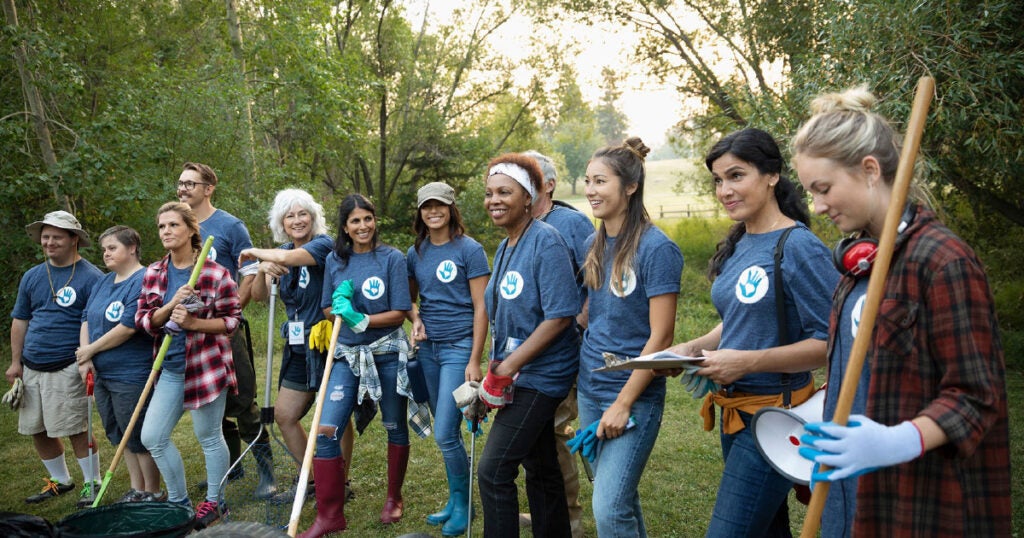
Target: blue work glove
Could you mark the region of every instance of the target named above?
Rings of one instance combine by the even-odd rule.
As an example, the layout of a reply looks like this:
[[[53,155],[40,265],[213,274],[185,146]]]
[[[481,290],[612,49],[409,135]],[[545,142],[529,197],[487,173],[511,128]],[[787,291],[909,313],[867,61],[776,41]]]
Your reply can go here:
[[[353,291],[352,280],[345,280],[337,287],[332,295],[332,314],[340,316],[347,326],[351,328],[353,332],[358,333],[365,331],[369,322],[369,317],[362,313],[355,311],[351,302]]]
[[[684,386],[687,391],[691,393],[693,399],[698,399],[703,398],[708,392],[718,392],[721,388],[719,384],[715,382],[708,377],[695,374],[702,367],[691,364],[685,364],[683,367],[683,372],[680,377],[680,381]]]
[[[800,455],[818,464],[832,467],[826,471],[820,471],[817,465],[812,475],[812,481],[833,481],[861,475],[882,468],[910,461],[923,454],[923,441],[921,433],[911,421],[905,421],[895,426],[882,425],[863,415],[852,415],[847,426],[840,426],[832,422],[817,422],[804,425],[806,433],[801,436]]]
[[[479,437],[483,432],[483,423],[488,422],[488,417],[485,415],[477,420],[477,429],[475,433],[473,431],[473,425],[471,420],[464,417],[464,421],[466,426],[466,431],[470,433],[474,433],[474,437]],[[465,407],[461,410],[465,413]]]
[[[581,452],[591,463],[596,459],[598,444],[599,440],[596,433],[601,420],[597,420],[592,423],[583,430],[578,430],[575,436],[566,443],[569,448],[571,453]]]

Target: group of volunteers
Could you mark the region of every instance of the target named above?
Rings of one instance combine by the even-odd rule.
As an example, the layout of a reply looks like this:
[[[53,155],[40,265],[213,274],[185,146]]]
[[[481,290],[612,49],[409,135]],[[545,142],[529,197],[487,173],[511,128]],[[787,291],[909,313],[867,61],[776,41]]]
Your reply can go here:
[[[596,151],[585,168],[585,194],[593,218],[553,198],[555,166],[537,152],[506,153],[487,163],[483,207],[505,236],[491,256],[467,233],[452,186],[436,181],[418,188],[414,244],[404,253],[381,240],[376,205],[358,193],[342,198],[332,239],[322,205],[304,190],[279,191],[268,218],[278,248],[253,248],[243,222],[211,204],[218,178],[206,164],[186,163],[177,184],[179,201],[161,205],[155,222],[166,256],[145,268],[140,262],[140,233],[118,225],[99,236],[106,275],[77,253],[91,241],[74,216],[59,210],[26,227],[46,258],[23,276],[12,316],[12,364],[6,378],[25,382],[18,432],[30,436],[49,477],[32,504],[76,489],[65,462],[62,437],[69,437],[86,482],[79,506],[91,505],[99,482],[99,457],[86,430],[86,375],[95,374],[95,399],[108,439],[120,443],[163,338],[172,339],[143,419],[131,434],[125,459],[132,484],[123,502],[164,501],[191,507],[182,460],[170,434],[187,408],[205,458],[205,496],[195,507],[197,526],[206,527],[228,512],[219,489],[243,439],[252,445],[259,475],[256,497],[292,496],[302,486],[316,498],[316,518],[301,536],[318,537],[345,529],[353,437],[378,409],[386,435],[387,486],[380,522],[401,520],[411,430],[426,435],[412,400],[421,375],[449,490],[418,502],[440,508],[425,519],[445,536],[465,534],[472,518],[481,514],[486,537],[518,536],[524,525],[537,537],[583,537],[576,454],[580,452],[593,483],[592,515],[600,537],[648,536],[638,490],[662,426],[668,378],[681,376],[685,389],[700,399],[705,431],[719,430],[724,466],[706,536],[793,536],[787,501],[794,483],[764,460],[750,425],[759,408],[799,406],[815,393],[812,370],[827,366],[823,422],[807,424],[800,453],[815,463],[813,482],[832,481],[822,520],[822,536],[1009,536],[1011,523],[1008,422],[1003,352],[987,277],[974,251],[939,221],[923,188],[914,187],[902,215],[895,250],[849,423],[831,422],[866,297],[868,277],[893,193],[901,142],[888,121],[870,110],[876,98],[863,87],[817,97],[810,118],[791,139],[791,162],[803,190],[788,178],[782,151],[771,134],[749,127],[720,138],[705,156],[717,198],[733,224],[706,269],[720,323],[702,336],[674,345],[683,256],[678,245],[653,223],[644,205],[646,145],[637,137]],[[242,310],[249,300],[264,301],[277,289],[287,312],[274,417],[292,457],[302,461],[308,437],[300,422],[322,385],[326,394],[316,435],[311,481],[278,493],[269,442],[259,436],[252,354]],[[635,357],[665,350],[703,359],[683,369],[598,371],[608,354]],[[810,229],[809,205],[850,237],[831,250]],[[472,430],[489,413],[485,447],[474,463],[460,433],[467,419]],[[216,238],[193,286],[189,280],[207,235]],[[520,514],[517,485],[522,466],[529,512]],[[477,479],[481,511],[470,509],[473,478]],[[680,477],[694,470],[692,460],[671,464]],[[327,349],[333,324],[340,326],[335,349]]]

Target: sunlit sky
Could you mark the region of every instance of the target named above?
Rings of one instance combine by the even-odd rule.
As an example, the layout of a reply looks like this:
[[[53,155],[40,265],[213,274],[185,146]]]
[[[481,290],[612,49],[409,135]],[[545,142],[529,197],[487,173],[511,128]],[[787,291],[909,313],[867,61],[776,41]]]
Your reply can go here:
[[[656,148],[666,142],[666,131],[679,121],[682,109],[680,96],[672,88],[658,84],[657,80],[638,71],[639,66],[630,65],[628,60],[638,42],[638,36],[628,28],[605,23],[594,27],[575,23],[560,23],[555,33],[552,28],[534,28],[529,18],[522,14],[516,14],[500,31],[501,36],[518,35],[540,35],[561,43],[577,40],[579,53],[572,57],[579,76],[578,82],[585,98],[594,106],[599,102],[602,84],[601,70],[607,66],[627,77],[622,87],[622,96],[617,105],[629,120],[628,135],[640,136],[649,147]],[[429,6],[431,21],[449,21],[453,9],[462,4],[457,0],[406,0],[407,16],[417,28],[422,21],[424,7]],[[523,59],[530,51],[523,47],[524,40],[492,38],[490,44],[497,52],[517,61]]]

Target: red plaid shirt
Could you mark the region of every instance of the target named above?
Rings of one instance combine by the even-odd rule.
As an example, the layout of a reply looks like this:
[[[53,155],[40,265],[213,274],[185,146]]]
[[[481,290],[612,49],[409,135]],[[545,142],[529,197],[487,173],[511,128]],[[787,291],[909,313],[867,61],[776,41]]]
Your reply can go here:
[[[898,240],[867,359],[872,367],[866,415],[880,423],[894,425],[922,414],[933,419],[944,431],[950,442],[911,462],[868,473],[860,477],[854,534],[858,536],[925,536],[929,537],[1010,536],[1011,524],[1010,458],[1004,357],[995,316],[994,303],[982,265],[970,248],[937,220],[931,210],[920,209],[912,225]],[[855,281],[843,277],[836,291],[832,319],[833,335],[841,306]]]
[[[230,336],[240,323],[241,309],[235,282],[224,267],[207,259],[204,265],[197,283],[198,296],[204,306],[193,315],[203,319],[222,319],[227,329],[227,334],[211,334],[186,330],[186,361],[184,391],[184,407],[191,409],[196,409],[215,400],[224,389],[230,389],[232,394],[238,392],[230,342]],[[164,297],[167,290],[167,257],[148,266],[143,280],[136,317],[136,325],[155,337],[163,334],[162,327],[153,328],[152,314],[164,304]],[[154,356],[159,347],[161,339],[154,339]]]

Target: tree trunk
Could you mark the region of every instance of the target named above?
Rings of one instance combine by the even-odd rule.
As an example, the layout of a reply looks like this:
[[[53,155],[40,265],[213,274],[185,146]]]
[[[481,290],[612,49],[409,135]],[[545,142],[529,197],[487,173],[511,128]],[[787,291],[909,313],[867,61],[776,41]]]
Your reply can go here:
[[[246,64],[242,47],[243,41],[238,17],[236,0],[225,0],[231,47],[238,63],[244,103],[248,141],[248,150],[246,154],[246,167],[250,175],[244,183],[246,191],[250,193],[257,177],[257,171],[255,155],[255,145],[251,103],[248,77],[246,73]]]

